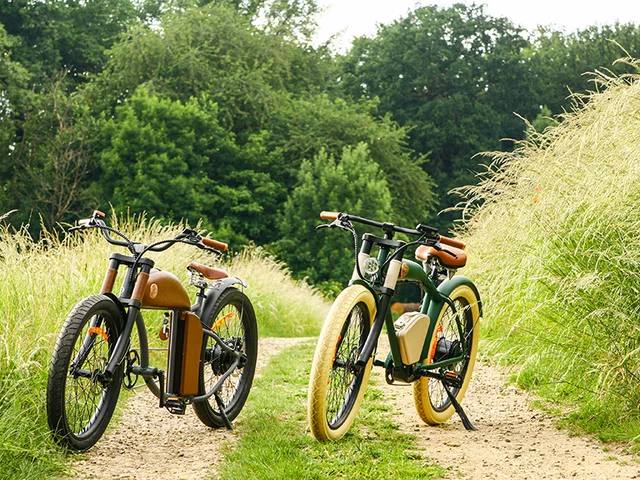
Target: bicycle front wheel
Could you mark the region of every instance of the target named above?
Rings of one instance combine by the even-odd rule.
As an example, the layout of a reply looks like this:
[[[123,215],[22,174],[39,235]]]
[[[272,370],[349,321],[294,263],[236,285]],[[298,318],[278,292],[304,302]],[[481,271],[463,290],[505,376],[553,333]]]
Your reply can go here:
[[[319,440],[337,440],[344,436],[351,426],[356,416],[364,395],[371,370],[372,358],[368,362],[363,370],[357,371],[353,368],[367,339],[376,310],[375,300],[371,292],[361,285],[352,285],[341,292],[332,306],[323,326],[315,353],[311,373],[308,396],[308,419],[312,435]]]
[[[116,370],[112,378],[108,379],[104,377],[104,370],[113,352],[122,327],[122,319],[120,311],[113,301],[104,295],[94,295],[80,302],[69,315],[58,338],[52,358],[49,373],[47,391],[47,412],[49,426],[57,441],[73,450],[80,451],[90,448],[99,440],[108,425],[116,406],[122,382],[124,361]]]
[[[462,357],[460,361],[453,363],[439,369],[439,373],[450,376],[455,376],[462,382],[459,387],[448,386],[449,390],[457,401],[461,403],[467,390],[475,363],[478,344],[480,327],[479,323],[480,313],[479,300],[473,290],[467,285],[462,284],[456,287],[450,296],[455,307],[455,311],[446,303],[441,310],[430,342],[431,348],[431,355],[424,363],[435,363],[449,358]],[[451,418],[455,411],[443,384],[441,380],[429,377],[422,377],[413,384],[414,403],[418,414],[424,422],[430,425],[442,424]]]
[[[221,338],[225,345],[243,356],[243,360],[223,382],[219,394],[226,417],[231,421],[237,417],[246,402],[252,383],[256,367],[258,344],[257,322],[252,304],[244,293],[235,288],[228,288],[218,298],[209,319],[202,319],[207,326]],[[212,337],[205,336],[202,350],[199,395],[205,394],[214,387],[226,372],[233,367],[235,356],[221,347]],[[219,404],[213,396],[208,399],[193,404],[194,412],[204,424],[213,428],[225,427]]]

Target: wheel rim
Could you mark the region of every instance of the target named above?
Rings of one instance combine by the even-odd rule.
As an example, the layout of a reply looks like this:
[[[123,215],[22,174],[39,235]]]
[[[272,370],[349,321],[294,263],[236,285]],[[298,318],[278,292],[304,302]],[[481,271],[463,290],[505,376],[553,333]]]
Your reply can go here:
[[[449,358],[453,357],[456,349],[462,344],[466,345],[467,358],[440,369],[440,374],[452,373],[458,376],[463,383],[466,376],[469,363],[469,352],[472,346],[473,326],[473,317],[469,302],[463,298],[456,298],[454,302],[456,313],[448,305],[436,333],[437,337],[436,342],[449,347],[451,353]],[[450,406],[451,402],[440,379],[429,378],[428,387],[431,406],[437,412],[442,412]],[[457,397],[461,387],[450,387],[449,389],[453,396]],[[461,337],[458,325],[458,320],[463,327],[463,334]]]
[[[359,303],[352,309],[343,326],[336,345],[328,380],[326,418],[328,424],[331,429],[337,429],[344,423],[352,409],[362,382],[364,372],[363,368],[356,376],[353,372],[353,367],[362,349],[366,340],[369,328],[368,310],[363,303]]]
[[[65,415],[69,430],[73,435],[79,438],[88,432],[100,419],[107,403],[106,399],[109,393],[109,385],[104,385],[100,380],[115,343],[112,339],[113,327],[105,315],[98,313],[90,320],[84,323],[74,344],[65,389]],[[76,365],[81,349],[85,358],[81,365]],[[92,372],[88,376],[85,372]]]
[[[222,339],[226,345],[244,354],[246,359],[246,331],[242,320],[243,310],[234,304],[227,304],[220,311],[212,323],[212,331]],[[231,366],[236,357],[222,349],[213,338],[207,336],[205,350],[203,370],[204,374],[204,392],[210,391],[220,378]],[[236,393],[241,391],[241,384],[244,379],[244,364],[242,363],[224,381],[218,393],[222,400],[226,411],[231,409],[237,398]],[[209,405],[219,414],[219,410],[215,400],[210,400]]]

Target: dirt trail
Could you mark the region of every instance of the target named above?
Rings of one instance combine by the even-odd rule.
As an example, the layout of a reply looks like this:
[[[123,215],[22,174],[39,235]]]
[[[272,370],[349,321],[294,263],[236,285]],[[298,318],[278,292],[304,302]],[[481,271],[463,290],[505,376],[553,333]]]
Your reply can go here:
[[[128,404],[117,426],[109,430],[93,449],[83,455],[83,459],[75,462],[73,468],[77,477],[85,479],[131,479],[140,480],[173,479],[197,480],[214,477],[221,457],[220,449],[236,440],[236,434],[223,429],[213,430],[203,425],[189,407],[185,416],[174,416],[165,409],[158,408],[158,401],[146,388],[138,389]],[[267,338],[260,341],[256,376],[270,358],[286,348],[306,340],[294,338]]]
[[[448,470],[447,479],[562,479],[566,478],[610,480],[640,478],[640,464],[638,458],[615,450],[605,451],[602,444],[586,438],[569,436],[555,427],[552,420],[545,413],[531,408],[529,395],[513,387],[505,386],[505,376],[500,370],[485,363],[478,362],[464,404],[467,413],[478,430],[474,432],[466,432],[457,416],[442,426],[430,428],[420,420],[414,409],[411,386],[387,386],[379,369],[374,369],[374,376],[398,412],[396,419],[402,430],[417,436],[424,453]],[[127,479],[146,480],[164,478],[195,480],[214,477],[220,458],[220,448],[236,440],[235,433],[224,430],[212,430],[202,425],[190,408],[184,417],[170,415],[166,410],[157,408],[157,400],[145,389],[141,389],[130,401],[118,426],[111,430],[96,446],[74,465],[77,477],[96,479]],[[307,339],[262,339],[260,343],[258,370],[274,355],[286,348]],[[382,343],[377,357],[383,358],[388,350]]]
[[[600,443],[584,437],[569,437],[566,432],[557,429],[548,415],[530,407],[531,398],[527,393],[510,386],[505,386],[505,375],[497,368],[478,361],[475,368],[470,386],[463,403],[466,413],[478,431],[467,432],[456,414],[447,424],[436,427],[427,426],[417,415],[413,403],[412,386],[387,386],[380,369],[374,369],[378,383],[392,399],[398,412],[396,420],[404,431],[416,435],[424,453],[449,471],[447,479],[557,479],[572,478],[590,480],[600,479],[607,480],[640,478],[640,457],[625,454],[618,448],[605,447]],[[388,350],[381,343],[378,358],[384,358]]]

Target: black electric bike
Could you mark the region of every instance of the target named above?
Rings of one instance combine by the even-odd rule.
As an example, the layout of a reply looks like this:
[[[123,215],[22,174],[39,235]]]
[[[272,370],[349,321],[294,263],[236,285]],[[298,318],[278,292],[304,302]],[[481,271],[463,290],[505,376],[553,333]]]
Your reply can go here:
[[[81,220],[71,230],[98,228],[109,243],[128,248],[130,256],[112,252],[100,293],[80,301],[70,313],[59,335],[51,360],[47,390],[47,408],[48,422],[55,439],[72,450],[80,451],[90,448],[101,438],[111,419],[122,387],[134,388],[140,376],[159,401],[159,405],[176,414],[184,414],[188,404],[192,405],[198,417],[206,426],[231,428],[231,423],[244,406],[253,381],[257,354],[257,322],[252,304],[242,290],[246,285],[239,279],[228,275],[226,271],[196,263],[189,263],[190,284],[197,288],[195,303],[191,302],[186,290],[174,274],[154,268],[154,261],[146,256],[149,252],[160,252],[180,242],[220,254],[228,248],[225,243],[202,237],[195,230],[185,229],[175,237],[146,245],[131,240],[118,230],[106,225],[103,212],[95,211],[90,219]],[[168,341],[168,362],[165,370],[150,366],[147,330],[141,313],[144,308],[166,311],[160,338]],[[118,296],[112,293],[120,266],[127,267]],[[136,327],[140,346],[133,347],[131,340]]]

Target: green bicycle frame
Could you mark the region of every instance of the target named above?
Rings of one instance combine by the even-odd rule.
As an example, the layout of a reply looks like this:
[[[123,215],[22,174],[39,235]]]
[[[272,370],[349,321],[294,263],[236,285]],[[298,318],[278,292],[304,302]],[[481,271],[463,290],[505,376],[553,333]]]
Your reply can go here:
[[[407,365],[403,363],[390,309],[390,301],[394,294],[397,281],[417,283],[425,294],[421,308],[421,313],[428,315],[430,320],[422,351],[421,358],[427,358],[432,337],[441,312],[446,303],[456,314],[456,308],[449,296],[459,285],[468,285],[480,299],[474,283],[466,277],[457,275],[445,280],[437,286],[435,282],[419,263],[402,258],[402,251],[391,254],[391,250],[396,250],[404,246],[405,242],[393,240],[386,234],[384,239],[370,234],[365,234],[357,262],[362,266],[369,256],[374,243],[380,247],[377,258],[380,265],[386,265],[385,269],[379,273],[380,278],[370,282],[360,277],[359,272],[363,269],[356,266],[350,283],[363,285],[371,291],[376,301],[377,311],[368,337],[357,363],[363,366],[374,351],[383,325],[385,325],[390,347],[390,351],[384,363],[385,370],[391,373],[392,377],[409,383],[424,375],[425,371],[438,369],[463,360],[467,352],[462,355],[430,364],[417,363],[412,365]],[[463,326],[457,322],[460,338],[464,337]],[[482,315],[482,306],[479,302],[480,315]]]

